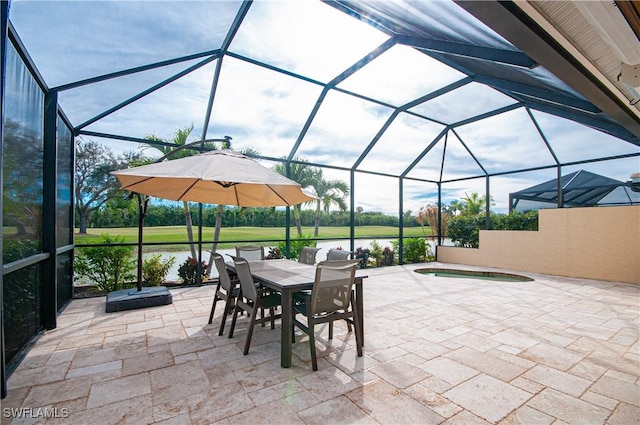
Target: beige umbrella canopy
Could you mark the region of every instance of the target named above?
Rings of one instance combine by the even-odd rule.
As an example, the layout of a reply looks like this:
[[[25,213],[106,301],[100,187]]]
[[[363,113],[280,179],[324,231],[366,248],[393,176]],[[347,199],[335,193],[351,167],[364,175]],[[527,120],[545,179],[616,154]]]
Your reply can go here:
[[[303,192],[299,184],[263,166],[253,159],[229,149],[221,149],[168,161],[112,172],[120,181],[122,189],[164,199],[250,207],[264,207],[294,205],[317,199]]]

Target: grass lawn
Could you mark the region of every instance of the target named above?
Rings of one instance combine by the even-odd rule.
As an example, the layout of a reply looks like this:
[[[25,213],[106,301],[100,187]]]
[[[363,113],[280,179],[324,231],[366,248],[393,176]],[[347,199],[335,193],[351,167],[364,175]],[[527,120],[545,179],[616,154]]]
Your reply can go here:
[[[285,227],[235,227],[231,228],[221,228],[219,248],[231,247],[237,244],[234,241],[247,241],[266,242],[285,239]],[[158,227],[144,227],[143,239],[144,243],[154,243],[165,242],[170,245],[181,242],[187,242],[186,226],[158,226]],[[85,244],[100,243],[100,234],[118,235],[123,236],[126,243],[137,243],[138,228],[92,228],[87,230],[87,234],[77,234],[77,228],[74,236],[76,244]],[[360,226],[355,228],[355,234],[357,238],[383,239],[393,239],[398,237],[398,228],[387,226]],[[319,239],[340,239],[349,238],[350,227],[343,227],[320,227],[319,232]],[[424,235],[421,227],[404,228],[404,237],[420,237]],[[213,240],[214,227],[202,227],[203,242],[209,243]],[[310,237],[313,233],[313,227],[303,227],[303,235]],[[292,226],[290,235],[294,238],[297,233],[296,228]],[[185,249],[186,245],[173,245],[173,249]],[[194,239],[198,238],[198,229],[194,226]],[[426,227],[425,232],[430,235],[430,228]],[[163,249],[172,249],[166,245]]]

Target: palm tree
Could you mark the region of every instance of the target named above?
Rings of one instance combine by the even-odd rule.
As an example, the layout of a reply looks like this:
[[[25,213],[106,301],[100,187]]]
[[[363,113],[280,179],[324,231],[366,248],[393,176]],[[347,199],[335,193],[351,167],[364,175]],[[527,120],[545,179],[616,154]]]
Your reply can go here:
[[[287,174],[285,164],[283,163],[279,163],[272,168],[280,174],[286,176],[300,184],[303,188],[314,185],[317,170],[313,167],[305,160],[298,158],[294,158],[294,162],[290,164],[289,170],[289,174]],[[298,236],[302,236],[302,229],[300,215],[301,205],[294,205],[293,208],[294,219],[297,227]]]
[[[322,169],[317,169],[315,173],[315,180],[312,185],[315,190],[315,193],[318,199],[316,201],[316,207],[314,237],[318,237],[321,210],[328,214],[330,209],[330,208],[335,205],[342,211],[344,211],[348,208],[344,199],[349,193],[349,187],[344,181],[335,179],[333,180],[325,180],[323,174]]]
[[[217,253],[217,247],[220,235],[221,229],[224,206],[225,205],[219,204],[217,206],[215,226],[212,244],[212,249],[211,247],[208,265],[206,272],[207,277],[211,277],[210,276],[213,266],[214,261],[213,256],[216,251]],[[252,148],[247,148],[240,151],[243,154],[249,156],[259,156],[260,152]]]
[[[451,214],[451,215],[456,216],[459,211],[462,211],[462,203],[458,200],[452,200],[449,205],[448,209]]]
[[[485,204],[485,196],[480,196],[476,191],[470,194],[465,193],[464,201],[462,209],[463,214],[468,215],[476,215],[480,213],[483,209]]]
[[[463,198],[463,202],[461,212],[466,215],[476,215],[485,210],[486,202],[486,195],[480,196],[476,191],[470,194],[465,193],[465,198]],[[490,205],[496,205],[492,198],[490,198]]]
[[[194,128],[193,123],[190,126],[176,130],[171,140],[167,140],[153,134],[147,135],[144,139],[151,141],[169,143],[176,146],[169,146],[151,145],[149,146],[161,152],[163,156],[169,154],[178,147],[189,143],[188,139]],[[193,234],[193,225],[188,202],[183,201],[183,211],[184,213],[188,239],[192,258],[197,258],[197,256]],[[174,159],[195,155],[197,152],[190,149],[182,149],[169,158]],[[209,149],[216,149],[215,145],[211,143],[207,143],[203,146]]]

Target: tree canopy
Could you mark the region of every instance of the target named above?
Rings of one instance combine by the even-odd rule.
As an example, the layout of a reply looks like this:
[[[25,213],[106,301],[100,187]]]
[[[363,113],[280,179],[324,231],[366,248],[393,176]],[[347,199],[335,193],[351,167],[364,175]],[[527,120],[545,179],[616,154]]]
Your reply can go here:
[[[86,233],[87,225],[92,213],[106,204],[109,199],[117,196],[120,186],[116,178],[110,174],[111,171],[126,168],[130,163],[138,158],[139,154],[132,151],[117,155],[109,148],[97,142],[78,139],[76,151],[75,184],[75,205],[80,233]]]

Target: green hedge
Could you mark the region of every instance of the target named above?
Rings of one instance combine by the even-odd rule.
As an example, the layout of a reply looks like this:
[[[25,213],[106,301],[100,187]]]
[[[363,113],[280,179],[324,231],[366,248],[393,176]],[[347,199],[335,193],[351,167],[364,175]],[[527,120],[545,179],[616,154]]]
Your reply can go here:
[[[485,228],[485,214],[481,213],[476,215],[464,215],[451,217],[448,223],[448,235],[452,240],[456,246],[465,247],[478,248],[479,244],[479,230]],[[491,213],[491,230],[514,230],[533,231],[538,230],[538,211],[533,211],[523,212],[513,211],[509,214],[497,214]]]

